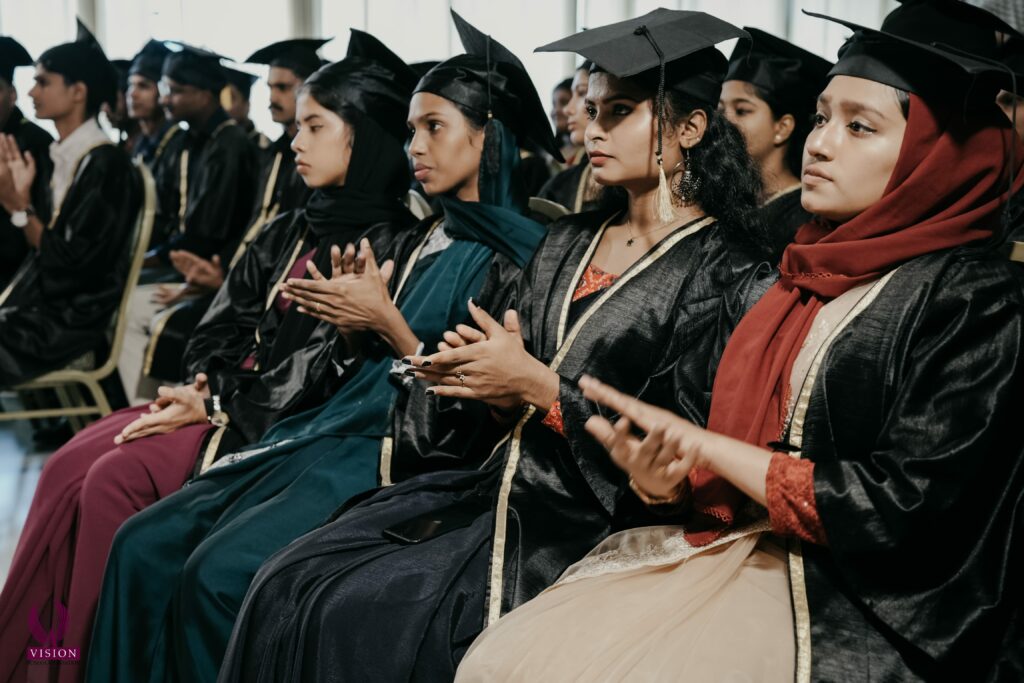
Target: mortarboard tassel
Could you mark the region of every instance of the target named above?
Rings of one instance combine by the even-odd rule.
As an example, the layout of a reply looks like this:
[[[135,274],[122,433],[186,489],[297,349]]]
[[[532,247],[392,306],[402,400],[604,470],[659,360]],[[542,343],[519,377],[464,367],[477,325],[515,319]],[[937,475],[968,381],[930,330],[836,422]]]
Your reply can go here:
[[[663,121],[666,113],[665,98],[665,65],[664,54],[654,40],[646,26],[640,26],[633,32],[638,35],[643,35],[649,42],[659,57],[659,81],[654,108],[657,121],[657,144],[656,155],[659,176],[658,187],[655,197],[655,203],[658,219],[663,223],[668,223],[676,217],[672,201],[672,195],[664,169],[663,158]]]

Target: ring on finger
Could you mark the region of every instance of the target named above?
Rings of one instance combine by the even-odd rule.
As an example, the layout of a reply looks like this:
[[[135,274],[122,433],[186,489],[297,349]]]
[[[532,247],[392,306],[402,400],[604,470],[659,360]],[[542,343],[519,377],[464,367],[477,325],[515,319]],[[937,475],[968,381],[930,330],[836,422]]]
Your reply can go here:
[[[317,313],[320,313],[321,311],[321,306],[320,302],[316,302],[315,306],[317,307],[315,309]]]
[[[461,370],[456,370],[456,377],[460,383],[460,387],[465,388],[465,382],[466,374]]]

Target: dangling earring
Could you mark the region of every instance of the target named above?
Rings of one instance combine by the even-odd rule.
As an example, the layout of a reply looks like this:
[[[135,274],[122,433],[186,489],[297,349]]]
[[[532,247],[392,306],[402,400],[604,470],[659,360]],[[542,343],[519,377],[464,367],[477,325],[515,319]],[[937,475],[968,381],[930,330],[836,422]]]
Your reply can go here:
[[[700,188],[700,180],[693,171],[689,150],[685,148],[684,155],[685,170],[682,179],[679,184],[679,195],[685,204],[693,204]]]

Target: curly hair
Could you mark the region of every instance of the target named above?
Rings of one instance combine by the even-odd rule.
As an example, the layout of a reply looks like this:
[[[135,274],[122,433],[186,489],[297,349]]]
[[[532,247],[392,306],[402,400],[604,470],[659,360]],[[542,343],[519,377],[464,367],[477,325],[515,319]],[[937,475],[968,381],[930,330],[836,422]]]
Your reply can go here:
[[[741,133],[715,106],[693,100],[676,91],[666,90],[666,122],[668,126],[677,126],[688,116],[699,108],[707,116],[707,127],[700,142],[688,150],[689,170],[696,187],[692,200],[708,214],[714,216],[723,227],[728,240],[736,246],[756,255],[768,254],[771,250],[768,233],[761,220],[759,211],[762,185],[759,171],[750,157]],[[605,187],[600,195],[598,207],[603,210],[620,209],[626,206],[626,192],[620,187]],[[682,179],[672,190],[678,196],[682,194]]]

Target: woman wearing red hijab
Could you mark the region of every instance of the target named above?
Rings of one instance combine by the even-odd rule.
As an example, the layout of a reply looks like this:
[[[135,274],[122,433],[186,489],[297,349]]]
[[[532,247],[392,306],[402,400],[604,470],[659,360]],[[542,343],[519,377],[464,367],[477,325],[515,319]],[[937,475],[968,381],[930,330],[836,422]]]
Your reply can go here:
[[[780,279],[736,327],[718,368],[707,430],[588,378],[581,382],[587,396],[622,416],[614,423],[595,415],[586,426],[631,478],[633,492],[672,524],[628,530],[611,536],[544,593],[505,616],[479,637],[462,662],[457,680],[691,681],[1020,680],[1024,670],[1024,437],[1024,291],[1020,269],[992,249],[1011,182],[1019,190],[1024,149],[991,100],[985,63],[886,33],[850,26],[858,31],[844,48],[818,103],[814,129],[806,142],[801,203],[818,218],[802,227],[782,258]]]

